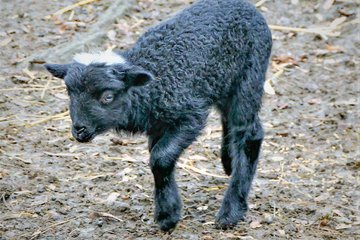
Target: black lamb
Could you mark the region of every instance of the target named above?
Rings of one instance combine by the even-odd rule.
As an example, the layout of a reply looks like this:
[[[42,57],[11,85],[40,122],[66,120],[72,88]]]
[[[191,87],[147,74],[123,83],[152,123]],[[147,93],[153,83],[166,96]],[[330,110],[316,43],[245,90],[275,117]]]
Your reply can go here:
[[[175,227],[180,218],[181,201],[175,180],[174,168],[181,153],[198,137],[205,125],[209,110],[214,105],[222,115],[223,136],[221,152],[221,158],[225,173],[232,176],[220,210],[216,218],[216,226],[225,229],[235,225],[238,221],[243,220],[248,207],[247,198],[256,169],[263,136],[263,131],[258,115],[260,109],[264,83],[272,44],[271,34],[265,20],[252,4],[245,0],[200,0],[168,20],[153,27],[141,36],[134,46],[127,51],[116,53],[110,51],[94,54],[85,53],[76,55],[70,64],[45,64],[46,69],[56,77],[64,78],[70,98],[70,113],[73,124],[72,131],[75,138],[81,142],[88,142],[97,135],[111,129],[146,133],[149,139],[150,165],[155,181],[155,220],[165,232]]]

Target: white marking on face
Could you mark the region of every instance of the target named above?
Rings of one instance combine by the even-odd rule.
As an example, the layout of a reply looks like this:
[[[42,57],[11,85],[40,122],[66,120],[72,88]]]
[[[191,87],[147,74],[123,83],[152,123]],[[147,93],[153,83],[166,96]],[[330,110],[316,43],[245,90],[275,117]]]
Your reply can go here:
[[[105,52],[93,53],[80,53],[75,55],[74,57],[74,61],[85,65],[89,65],[93,63],[103,63],[107,65],[118,64],[125,64],[126,60],[121,56],[111,51],[103,51]]]

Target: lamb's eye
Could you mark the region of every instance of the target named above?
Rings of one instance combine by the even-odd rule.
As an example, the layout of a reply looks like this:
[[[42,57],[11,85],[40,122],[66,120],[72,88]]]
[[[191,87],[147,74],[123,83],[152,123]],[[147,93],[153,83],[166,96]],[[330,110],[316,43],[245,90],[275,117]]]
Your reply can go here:
[[[100,102],[104,104],[108,104],[112,102],[114,99],[114,94],[110,91],[105,91],[102,95],[100,99]]]

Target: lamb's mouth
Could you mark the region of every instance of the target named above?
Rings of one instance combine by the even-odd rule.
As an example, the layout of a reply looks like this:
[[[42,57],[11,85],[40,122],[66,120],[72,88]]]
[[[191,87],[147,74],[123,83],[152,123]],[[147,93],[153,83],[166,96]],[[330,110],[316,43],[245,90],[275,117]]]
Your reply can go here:
[[[91,133],[83,134],[79,136],[74,136],[77,141],[83,143],[89,142],[95,138],[96,134],[95,132],[93,133]]]

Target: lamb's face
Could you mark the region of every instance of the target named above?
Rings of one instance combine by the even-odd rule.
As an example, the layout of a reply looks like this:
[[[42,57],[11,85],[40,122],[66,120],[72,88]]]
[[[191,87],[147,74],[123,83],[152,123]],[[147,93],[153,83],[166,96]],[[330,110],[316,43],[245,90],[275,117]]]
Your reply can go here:
[[[73,66],[69,68],[68,74],[64,78],[70,99],[70,113],[73,125],[72,128],[72,134],[79,142],[87,142],[91,140],[97,135],[107,130],[115,127],[120,122],[126,122],[129,110],[127,106],[127,88],[124,81],[115,77],[110,68],[101,64],[92,64],[88,66],[77,64],[81,66]]]
[[[152,78],[150,74],[136,66],[129,66],[129,64],[114,64],[108,65],[105,63],[91,63],[87,65],[82,63],[74,62],[74,63],[62,65],[56,64],[48,64],[44,67],[56,77],[64,78],[70,99],[70,113],[73,125],[72,128],[72,135],[80,142],[86,142],[90,141],[97,135],[106,131],[128,123],[128,118],[132,110],[132,105],[128,90],[132,87],[142,86]]]

